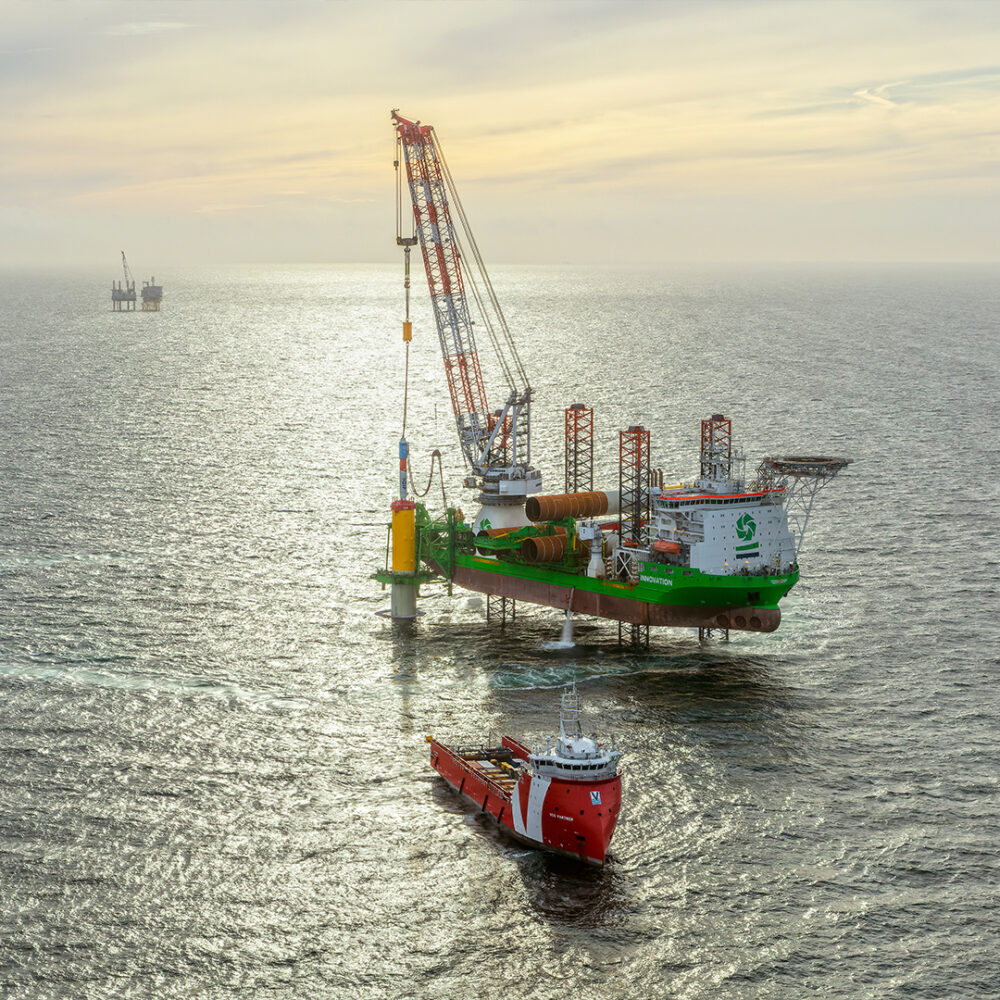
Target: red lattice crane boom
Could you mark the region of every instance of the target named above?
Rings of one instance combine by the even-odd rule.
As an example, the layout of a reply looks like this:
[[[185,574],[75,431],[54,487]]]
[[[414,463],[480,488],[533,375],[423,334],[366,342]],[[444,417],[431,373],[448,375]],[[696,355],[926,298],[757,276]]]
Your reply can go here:
[[[391,112],[397,139],[397,174],[403,161],[413,212],[414,229],[420,245],[461,447],[485,502],[502,496],[513,500],[540,489],[540,476],[530,465],[530,385],[473,236],[433,128],[401,117],[396,111]],[[502,409],[490,411],[474,333],[472,304],[494,350],[507,385],[507,397]],[[401,235],[401,211],[397,212],[397,242],[405,246],[409,241]],[[452,214],[453,205],[459,224],[461,238]]]

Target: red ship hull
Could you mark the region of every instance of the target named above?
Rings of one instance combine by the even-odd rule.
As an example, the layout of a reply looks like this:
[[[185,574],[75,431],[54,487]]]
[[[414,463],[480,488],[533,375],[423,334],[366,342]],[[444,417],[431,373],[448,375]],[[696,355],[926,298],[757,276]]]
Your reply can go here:
[[[473,751],[452,749],[434,739],[430,740],[430,763],[453,788],[517,839],[526,844],[569,856],[594,865],[603,865],[620,810],[622,782],[617,774],[600,779],[572,780],[532,774],[526,766],[517,766],[516,761],[528,761],[529,749],[516,741],[504,736],[500,746]]]
[[[456,565],[451,578],[455,584],[467,590],[500,596],[557,609],[636,624],[655,626],[720,628],[760,632],[773,632],[780,626],[781,612],[775,608],[655,604],[630,598],[573,589],[538,580],[532,580]],[[447,574],[438,563],[427,561],[435,572],[447,578]]]

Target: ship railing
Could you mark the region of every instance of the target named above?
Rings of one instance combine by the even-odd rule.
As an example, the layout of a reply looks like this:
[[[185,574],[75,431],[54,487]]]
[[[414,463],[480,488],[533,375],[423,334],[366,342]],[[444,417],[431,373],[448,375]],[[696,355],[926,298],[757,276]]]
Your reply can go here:
[[[485,742],[474,737],[458,738],[447,747],[452,753],[464,759],[485,759],[501,757],[505,760],[513,755],[513,751],[497,742]]]
[[[785,501],[786,497],[784,488],[780,488],[764,492],[759,497],[759,502],[763,505],[774,505],[781,506]]]
[[[796,564],[791,562],[777,564],[772,563],[750,567],[731,567],[728,575],[751,578],[758,577],[765,577],[789,574],[796,570]]]

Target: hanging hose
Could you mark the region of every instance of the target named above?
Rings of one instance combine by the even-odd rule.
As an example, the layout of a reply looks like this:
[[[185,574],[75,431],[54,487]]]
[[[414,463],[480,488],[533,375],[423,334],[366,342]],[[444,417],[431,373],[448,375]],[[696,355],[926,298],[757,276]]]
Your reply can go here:
[[[402,420],[402,430],[401,437],[405,439],[406,435],[407,404],[408,402],[408,380],[409,358],[409,340],[405,344],[404,386]]]
[[[395,157],[394,164],[396,175],[396,243],[404,249],[404,272],[405,318],[403,324],[403,339],[405,346],[404,391],[403,399],[402,432],[401,437],[405,440],[408,396],[409,347],[412,336],[412,324],[410,318],[410,248],[418,243],[414,228],[409,237],[403,237],[402,218],[402,175],[400,170],[401,162],[401,140],[397,134],[395,141]]]
[[[435,461],[437,462],[438,474],[442,492],[442,497],[445,509],[447,509],[447,504],[441,459],[441,452],[436,448],[431,455],[431,463],[430,474],[427,486],[424,491],[420,491],[411,485],[411,489],[415,496],[420,497],[426,496],[429,492],[433,482]],[[409,462],[407,459],[407,470],[410,475]]]

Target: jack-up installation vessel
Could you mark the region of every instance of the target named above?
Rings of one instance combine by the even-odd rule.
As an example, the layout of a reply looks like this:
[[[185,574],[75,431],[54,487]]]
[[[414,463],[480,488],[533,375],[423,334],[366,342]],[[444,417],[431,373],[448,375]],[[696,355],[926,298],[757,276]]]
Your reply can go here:
[[[562,494],[541,495],[541,474],[531,463],[531,386],[479,251],[433,128],[392,113],[397,143],[397,243],[404,249],[406,302],[403,336],[407,357],[413,329],[409,316],[410,249],[419,242],[459,440],[468,470],[464,485],[475,490],[479,510],[468,523],[453,506],[436,518],[411,496],[405,422],[399,450],[399,496],[392,505],[391,558],[375,578],[392,589],[391,617],[414,618],[418,586],[435,578],[506,601],[523,601],[627,623],[632,629],[666,626],[770,632],[780,625],[779,601],[799,580],[798,553],[817,492],[849,464],[850,459],[813,456],[764,457],[751,482],[742,474],[743,461],[733,447],[731,421],[720,413],[701,421],[699,475],[691,482],[667,486],[650,463],[650,431],[639,426],[620,431],[618,480],[611,489],[593,489],[593,411],[579,403],[566,408],[566,482]],[[490,409],[474,331],[474,313],[489,340],[506,383],[500,408]],[[402,177],[404,169],[413,218],[412,235],[404,235]]]

